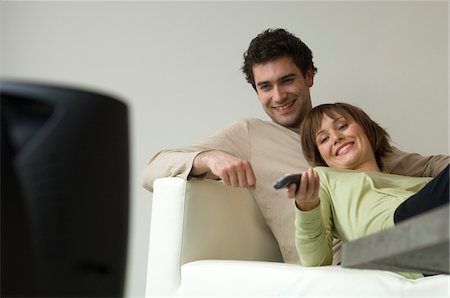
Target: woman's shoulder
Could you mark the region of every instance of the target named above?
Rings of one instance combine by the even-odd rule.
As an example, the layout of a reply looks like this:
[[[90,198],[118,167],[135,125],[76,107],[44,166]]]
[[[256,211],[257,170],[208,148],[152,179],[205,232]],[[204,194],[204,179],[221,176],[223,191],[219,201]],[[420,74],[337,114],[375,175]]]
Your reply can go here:
[[[347,169],[336,168],[324,166],[316,166],[315,168],[314,166],[314,171],[318,172],[319,173],[329,173],[334,174],[332,173],[341,174],[347,173],[345,174],[359,173],[355,171]]]
[[[348,183],[349,181],[353,182],[360,179],[366,179],[366,176],[364,172],[360,172],[352,170],[346,169],[335,168],[323,166],[317,166],[319,167],[314,167],[314,171],[320,176],[321,184],[326,185],[328,184],[333,185],[336,183]]]

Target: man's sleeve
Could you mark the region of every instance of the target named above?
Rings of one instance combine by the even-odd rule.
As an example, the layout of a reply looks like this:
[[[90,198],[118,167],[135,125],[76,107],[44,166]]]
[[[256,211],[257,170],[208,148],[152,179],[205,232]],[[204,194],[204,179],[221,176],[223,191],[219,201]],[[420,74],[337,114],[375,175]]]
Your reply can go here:
[[[222,150],[232,154],[243,159],[250,160],[250,142],[249,138],[248,125],[246,120],[241,120],[228,127],[217,132],[209,138],[187,147],[175,149],[161,150],[148,160],[143,174],[144,178],[143,185],[146,190],[153,191],[153,183],[157,178],[166,177],[180,177],[188,180],[191,171],[194,159],[199,153],[210,150]],[[212,173],[209,172],[199,178],[205,178],[218,179]]]
[[[409,153],[403,152],[394,147],[392,152],[382,161],[384,166],[383,171],[389,173],[409,176],[422,177],[436,177],[449,163],[449,156],[445,155],[422,156],[422,155],[415,153]]]

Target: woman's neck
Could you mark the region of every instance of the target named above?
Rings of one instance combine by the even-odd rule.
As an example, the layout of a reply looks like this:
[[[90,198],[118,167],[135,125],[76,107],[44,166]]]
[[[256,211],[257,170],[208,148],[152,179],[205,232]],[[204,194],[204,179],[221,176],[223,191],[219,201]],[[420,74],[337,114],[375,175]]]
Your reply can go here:
[[[371,160],[369,160],[364,163],[360,165],[354,169],[353,170],[361,172],[379,172],[381,171],[375,159]]]

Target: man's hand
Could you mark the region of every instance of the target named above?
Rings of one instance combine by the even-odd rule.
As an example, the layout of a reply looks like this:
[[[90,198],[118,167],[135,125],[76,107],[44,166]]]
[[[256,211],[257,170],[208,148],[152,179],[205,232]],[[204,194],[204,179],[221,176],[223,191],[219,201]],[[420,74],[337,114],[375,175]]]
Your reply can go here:
[[[195,176],[203,174],[210,170],[215,175],[223,181],[226,186],[239,187],[250,187],[254,189],[256,184],[256,178],[249,161],[244,160],[224,151],[218,150],[213,150],[207,151],[198,154],[194,160],[191,175]]]
[[[319,193],[320,180],[318,174],[311,168],[302,173],[300,187],[297,191],[297,186],[292,183],[288,189],[288,198],[295,198],[297,208],[303,211],[308,211],[313,209],[318,206],[320,202]]]

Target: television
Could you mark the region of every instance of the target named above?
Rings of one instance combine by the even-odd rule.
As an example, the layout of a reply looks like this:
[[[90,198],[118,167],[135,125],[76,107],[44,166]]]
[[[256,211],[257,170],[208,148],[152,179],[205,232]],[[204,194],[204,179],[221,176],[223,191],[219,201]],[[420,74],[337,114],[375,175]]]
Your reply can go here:
[[[129,145],[127,105],[118,99],[106,94],[64,86],[13,80],[0,80],[1,116],[1,297],[121,297],[124,293],[128,231],[129,179]]]

